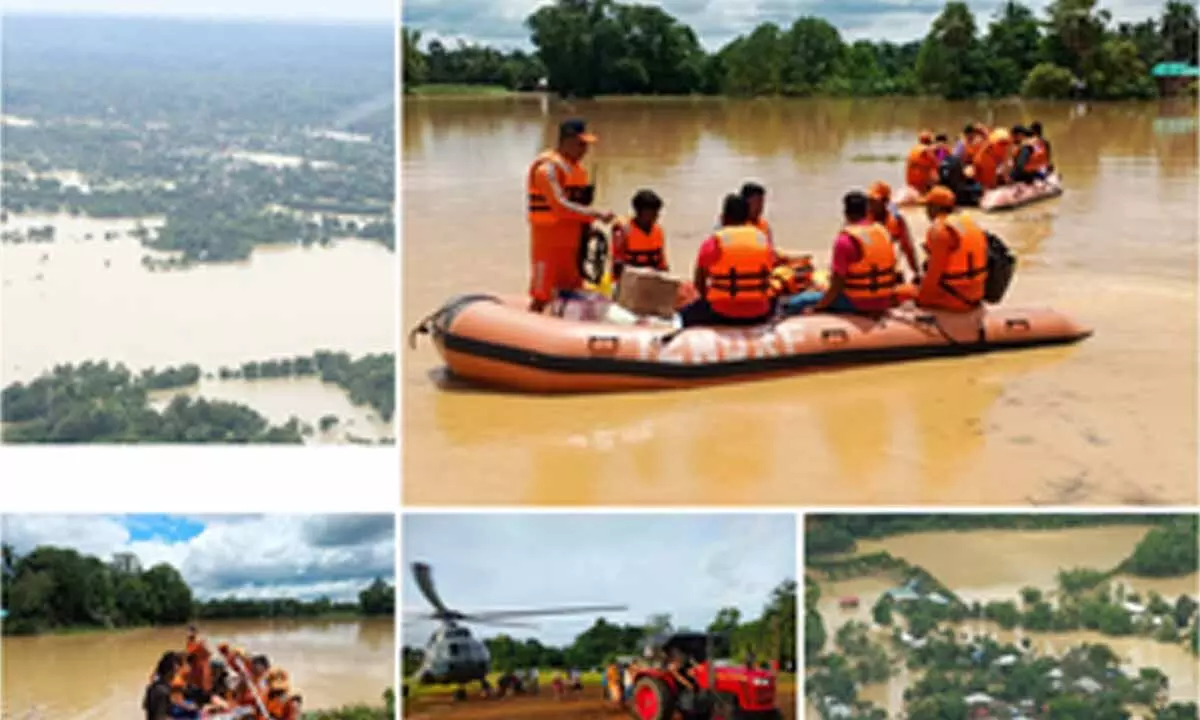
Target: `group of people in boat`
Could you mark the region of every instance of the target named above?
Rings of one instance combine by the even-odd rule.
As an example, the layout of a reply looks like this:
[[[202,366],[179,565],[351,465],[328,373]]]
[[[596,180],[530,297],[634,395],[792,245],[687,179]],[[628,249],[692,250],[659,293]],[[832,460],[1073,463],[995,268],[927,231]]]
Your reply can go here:
[[[846,193],[842,200],[844,225],[833,241],[828,285],[822,289],[812,287],[812,262],[807,255],[793,255],[779,249],[764,214],[767,190],[752,182],[724,198],[718,229],[699,247],[693,278],[695,299],[678,309],[683,325],[758,325],[775,317],[819,312],[878,314],[911,299],[921,308],[967,312],[983,303],[988,270],[989,236],[975,220],[957,210],[956,192],[925,177],[922,198],[931,224],[924,242],[926,261],[920,266],[908,225],[892,201],[892,188],[883,181]],[[651,190],[640,190],[632,197],[632,217],[619,220],[614,213],[592,207],[593,186],[580,161],[596,138],[579,119],[561,123],[557,148],[540,154],[528,171],[528,218],[531,229],[531,311],[542,312],[555,297],[580,290],[584,285],[580,259],[581,244],[595,221],[613,225],[613,275],[617,282],[630,266],[669,270],[665,234],[658,220],[665,202]],[[899,262],[901,254],[912,277],[908,283]]]
[[[978,122],[967,123],[956,143],[951,144],[947,135],[924,131],[919,134],[917,142],[909,151],[906,160],[905,174],[906,184],[921,196],[939,184],[955,191],[959,205],[975,205],[987,190],[1014,183],[1030,183],[1045,179],[1054,171],[1050,143],[1044,138],[1042,123],[1035,121],[1028,126],[1016,124],[1010,128],[989,128]]]
[[[249,655],[242,649],[221,643],[214,652],[194,627],[189,627],[185,651],[166,651],[157,663],[145,692],[143,704],[147,720],[220,718],[224,719],[243,718],[247,720],[299,720],[302,716],[303,699],[298,689],[291,686],[288,675],[283,669],[273,666],[266,655]]]

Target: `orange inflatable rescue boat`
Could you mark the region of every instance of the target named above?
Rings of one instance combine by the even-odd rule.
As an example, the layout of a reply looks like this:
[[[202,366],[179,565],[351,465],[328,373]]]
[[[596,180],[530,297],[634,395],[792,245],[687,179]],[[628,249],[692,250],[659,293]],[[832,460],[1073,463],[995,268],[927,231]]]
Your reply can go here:
[[[528,300],[479,294],[455,297],[421,323],[412,334],[429,334],[452,375],[478,384],[530,393],[581,393],[681,388],[751,380],[849,366],[1017,349],[1078,342],[1092,332],[1054,310],[987,307],[969,313],[927,312],[906,305],[877,318],[850,315],[816,314],[784,318],[753,328],[692,327],[683,329],[574,320],[528,312]]]
[[[1064,194],[1061,179],[1057,173],[1053,173],[1045,179],[1028,183],[1018,183],[996,188],[985,192],[978,203],[978,207],[985,212],[997,212],[1016,209],[1045,200],[1054,198]],[[894,203],[899,207],[912,207],[922,205],[923,201],[921,194],[911,186],[906,186],[895,196]]]

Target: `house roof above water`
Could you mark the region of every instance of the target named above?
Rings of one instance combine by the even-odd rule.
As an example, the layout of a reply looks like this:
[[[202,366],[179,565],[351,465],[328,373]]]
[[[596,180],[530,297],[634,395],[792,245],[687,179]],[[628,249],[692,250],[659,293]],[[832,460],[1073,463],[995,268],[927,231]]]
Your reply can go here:
[[[1194,77],[1200,77],[1200,67],[1182,62],[1164,62],[1155,65],[1150,72],[1154,77],[1171,78]]]

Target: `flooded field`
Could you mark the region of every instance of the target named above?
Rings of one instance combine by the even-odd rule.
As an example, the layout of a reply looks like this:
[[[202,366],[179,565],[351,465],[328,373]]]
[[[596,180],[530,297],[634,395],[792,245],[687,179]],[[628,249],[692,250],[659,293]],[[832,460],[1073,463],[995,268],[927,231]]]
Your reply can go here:
[[[127,720],[138,715],[147,678],[160,655],[168,649],[183,649],[185,627],[63,635],[3,638],[3,716],[18,718],[52,718],[66,720]],[[392,620],[350,621],[321,620],[220,622],[206,623],[202,629],[212,643],[227,642],[267,655],[273,663],[287,670],[296,686],[302,690],[307,711],[359,703],[382,706],[382,693],[394,683],[395,644]]]
[[[145,248],[127,232],[139,225],[155,227],[162,219],[103,219],[28,215],[11,217],[1,226],[6,232],[52,225],[57,229],[54,243],[4,244],[0,294],[0,364],[0,377],[5,384],[31,379],[55,365],[92,359],[123,363],[135,370],[196,362],[206,373],[252,361],[311,354],[318,349],[345,351],[353,355],[390,351],[394,346],[394,255],[377,243],[348,239],[329,247],[259,247],[247,262],[197,266],[184,270],[147,270],[143,257],[166,257]],[[279,381],[207,382],[199,390],[207,396],[246,404],[279,422],[293,415],[312,424],[328,412],[355,421],[355,434],[375,439],[392,436],[390,424],[381,422],[369,408],[354,408],[339,388],[312,380],[297,380],[286,386]]]
[[[1196,346],[1197,142],[1195,133],[1170,132],[1165,119],[1195,119],[1194,105],[1130,104],[1084,107],[1067,104],[982,105],[890,100],[730,101],[607,101],[566,106],[534,98],[409,101],[404,106],[404,327],[408,329],[453,294],[478,291],[523,292],[528,285],[528,239],[521,201],[527,164],[551,139],[557,121],[568,114],[586,115],[600,140],[588,161],[598,184],[598,205],[627,213],[629,198],[638,188],[653,187],[667,201],[663,219],[673,270],[690,276],[696,249],[713,224],[722,195],[752,177],[768,186],[767,214],[781,247],[813,252],[823,266],[840,222],[840,195],[878,179],[901,184],[900,160],[863,162],[863,156],[901,155],[922,127],[951,131],[973,118],[1001,125],[1038,118],[1045,126],[1068,190],[1060,200],[984,220],[1022,259],[1010,304],[1056,307],[1095,327],[1097,335],[1080,346],[976,358],[939,360],[684,392],[545,398],[439,388],[441,360],[428,342],[405,354],[406,503],[557,504],[1180,504],[1196,502]],[[928,221],[916,210],[905,213],[915,233],[922,237]]]
[[[983,530],[957,533],[933,532],[901,535],[878,541],[859,541],[858,553],[887,551],[927,570],[967,602],[1018,600],[1021,587],[1031,586],[1047,591],[1055,590],[1057,571],[1066,568],[1109,569],[1125,559],[1149,528],[1139,526],[1112,526],[1044,531]],[[1169,677],[1171,699],[1192,700],[1200,693],[1200,664],[1182,645],[1171,645],[1140,637],[1112,637],[1093,632],[1035,633],[1020,629],[1006,632],[992,622],[971,620],[959,626],[959,631],[973,635],[990,635],[1003,642],[1019,642],[1028,636],[1035,652],[1058,655],[1083,642],[1111,645],[1126,667],[1157,667]],[[894,579],[882,575],[820,583],[822,593],[818,607],[831,639],[835,630],[851,620],[872,623],[871,610],[881,595],[898,584]],[[1156,591],[1172,602],[1180,594],[1200,595],[1200,577],[1195,575],[1161,579],[1119,576],[1113,580],[1141,593]],[[862,696],[894,713],[903,709],[903,691],[912,681],[911,672],[904,668],[887,683],[864,687]],[[850,596],[859,598],[858,608],[842,609],[838,599]]]

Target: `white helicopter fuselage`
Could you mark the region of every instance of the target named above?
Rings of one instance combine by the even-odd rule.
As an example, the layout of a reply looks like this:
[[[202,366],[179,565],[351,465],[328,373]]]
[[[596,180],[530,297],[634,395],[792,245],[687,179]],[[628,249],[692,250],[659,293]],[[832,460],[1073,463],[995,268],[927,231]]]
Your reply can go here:
[[[490,654],[485,644],[473,637],[467,629],[448,623],[435,631],[425,649],[421,666],[417,672],[417,679],[424,684],[462,684],[485,680],[490,669]]]

